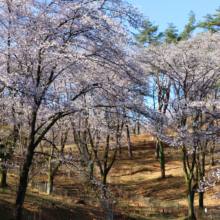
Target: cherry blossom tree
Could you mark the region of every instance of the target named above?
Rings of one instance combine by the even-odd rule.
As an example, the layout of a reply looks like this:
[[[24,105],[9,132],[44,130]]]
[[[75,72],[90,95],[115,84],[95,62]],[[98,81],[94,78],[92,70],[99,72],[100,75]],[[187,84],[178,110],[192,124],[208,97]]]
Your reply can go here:
[[[100,91],[108,90],[112,97],[120,98],[124,92],[119,92],[122,84],[130,86],[133,82],[137,83],[139,70],[129,58],[129,54],[127,50],[130,40],[125,22],[128,21],[135,29],[142,23],[142,16],[136,8],[121,0],[100,0],[96,1],[86,0],[63,1],[59,0],[50,1],[30,0],[21,0],[15,1],[5,0],[0,3],[1,34],[0,38],[1,62],[1,76],[0,83],[8,89],[17,93],[16,99],[23,105],[16,109],[20,114],[24,125],[28,132],[27,150],[20,178],[16,202],[16,219],[21,219],[22,213],[22,208],[26,192],[28,175],[35,150],[43,138],[59,119],[72,114],[80,113],[83,109],[83,105],[79,103],[78,99],[88,93],[94,93],[98,97],[96,101],[98,106],[102,100]],[[71,92],[71,97],[66,96],[66,82],[68,82],[68,88]],[[60,86],[53,87],[54,83]]]
[[[160,136],[162,140],[166,141],[171,145],[181,148],[182,152],[183,169],[185,177],[188,195],[189,215],[189,219],[196,219],[193,208],[194,196],[195,191],[198,185],[198,179],[195,174],[197,159],[203,151],[199,150],[199,146],[205,143],[216,139],[217,128],[215,124],[216,117],[213,116],[213,106],[216,106],[216,100],[210,100],[206,103],[208,97],[217,83],[219,78],[219,54],[220,34],[214,34],[206,33],[186,41],[179,42],[178,44],[162,44],[156,47],[145,48],[139,58],[144,64],[146,73],[149,73],[156,69],[164,74],[172,80],[175,95],[169,103],[170,105],[169,114],[161,116],[157,113],[157,117],[151,114],[153,121],[160,121],[160,130],[169,132],[160,132]],[[174,134],[175,138],[168,137],[170,132]]]

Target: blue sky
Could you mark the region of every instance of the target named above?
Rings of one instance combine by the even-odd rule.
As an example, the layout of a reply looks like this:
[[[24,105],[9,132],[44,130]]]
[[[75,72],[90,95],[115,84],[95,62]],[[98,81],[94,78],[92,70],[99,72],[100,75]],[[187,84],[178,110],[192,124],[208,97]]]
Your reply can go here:
[[[216,12],[215,9],[218,9],[220,5],[220,1],[218,0],[162,0],[125,0],[135,6],[141,6],[140,11],[146,13],[147,16],[149,16],[149,20],[159,27],[159,31],[162,32],[168,27],[168,23],[174,23],[180,33],[184,28],[184,27],[188,22],[189,14],[191,10],[195,13],[197,22],[203,20],[203,16],[207,14],[213,14]]]

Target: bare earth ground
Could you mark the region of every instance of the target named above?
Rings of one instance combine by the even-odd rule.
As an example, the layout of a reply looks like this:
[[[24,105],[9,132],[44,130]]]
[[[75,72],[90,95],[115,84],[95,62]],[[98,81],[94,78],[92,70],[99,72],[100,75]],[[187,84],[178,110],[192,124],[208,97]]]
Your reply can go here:
[[[128,158],[126,147],[123,147],[123,155],[118,157],[111,170],[107,179],[107,183],[123,186],[128,191],[147,197],[180,204],[187,207],[186,190],[182,167],[181,156],[180,151],[170,147],[165,147],[166,165],[166,179],[160,179],[160,169],[159,162],[154,156],[155,141],[147,134],[141,135],[132,135],[131,139],[133,150],[133,158]],[[24,206],[25,210],[25,219],[59,220],[59,219],[66,220],[74,219],[75,220],[87,220],[104,219],[102,211],[99,207],[78,204],[74,201],[63,197],[49,196],[45,193],[41,193],[28,187],[27,193]],[[152,210],[148,210],[144,213],[136,212],[138,205],[130,202],[129,205],[122,205],[126,203],[125,198],[119,198],[118,212],[123,213],[114,219],[182,219],[180,217],[158,213]],[[0,190],[0,220],[6,220],[11,218],[16,195],[16,191],[18,183],[18,176],[9,173],[8,178],[9,188],[4,190]],[[60,186],[73,189],[80,188],[83,190],[82,184],[77,182],[77,178],[65,176],[60,172],[55,178],[54,182],[55,186]],[[208,190],[204,196],[204,206],[210,210],[217,210],[220,205],[220,201],[213,197],[220,190],[220,186]],[[46,175],[37,176],[38,182],[47,181]],[[196,192],[195,201],[195,206],[198,206],[198,196]],[[95,173],[99,178],[99,171],[96,166]],[[205,168],[208,169],[209,165]]]

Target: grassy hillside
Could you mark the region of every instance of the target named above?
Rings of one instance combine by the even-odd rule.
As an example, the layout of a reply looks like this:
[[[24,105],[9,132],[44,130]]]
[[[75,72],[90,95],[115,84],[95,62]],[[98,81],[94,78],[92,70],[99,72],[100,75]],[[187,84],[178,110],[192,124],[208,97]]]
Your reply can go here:
[[[123,149],[123,154],[117,158],[107,179],[110,188],[113,189],[113,193],[117,200],[115,208],[117,209],[114,219],[182,219],[187,215],[187,202],[185,181],[183,175],[181,157],[181,152],[173,148],[166,146],[165,150],[166,160],[166,179],[161,179],[159,161],[154,158],[154,151],[155,141],[147,134],[141,135],[133,135],[131,138],[133,150],[133,158],[128,158],[126,146]],[[81,190],[84,194],[84,198],[80,197],[73,199],[63,196],[48,195],[38,191],[29,187],[26,195],[24,209],[24,219],[61,220],[86,220],[105,219],[104,214],[97,204],[91,205],[88,200],[93,196],[87,188],[86,181],[82,187],[82,180],[79,182],[75,176],[62,176],[61,170],[54,180],[55,186],[64,188]],[[16,190],[18,186],[18,176],[14,174],[8,174],[8,180],[9,188],[0,190],[0,219],[5,220],[10,219],[13,214],[13,207],[16,196]],[[219,190],[220,186],[208,190],[205,194],[204,205],[209,211],[217,211],[220,205],[220,201],[215,199],[214,196]],[[35,181],[42,182],[47,181],[47,175],[38,175]],[[204,212],[198,208],[198,196],[196,192],[195,201],[195,208],[199,214]],[[95,175],[99,178],[99,170],[95,166]],[[78,204],[80,199],[84,200],[85,204]],[[207,219],[207,214],[206,217],[198,217],[198,219]],[[209,168],[208,157],[206,169]]]

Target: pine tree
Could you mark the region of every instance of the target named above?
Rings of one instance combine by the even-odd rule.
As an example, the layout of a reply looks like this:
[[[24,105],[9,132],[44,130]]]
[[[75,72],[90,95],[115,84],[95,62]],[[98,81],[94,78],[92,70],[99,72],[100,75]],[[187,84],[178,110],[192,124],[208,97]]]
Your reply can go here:
[[[138,43],[142,44],[143,46],[144,44],[151,45],[156,45],[163,41],[162,40],[162,39],[164,35],[162,32],[158,33],[158,26],[153,25],[153,23],[151,21],[147,20],[145,20],[142,26],[142,30],[140,30],[140,34],[135,34],[134,36]]]
[[[193,11],[191,11],[189,15],[189,21],[187,25],[185,25],[185,27],[182,33],[178,34],[178,30],[176,28],[173,23],[169,23],[168,26],[168,27],[165,31],[165,37],[164,41],[170,44],[171,43],[176,43],[180,41],[189,39],[192,33],[195,29],[196,28],[195,21],[196,23],[195,16],[195,15]]]
[[[217,13],[212,15],[211,14],[207,14],[205,17],[204,15],[205,21],[201,22],[199,22],[197,26],[205,29],[206,30],[211,31],[213,33],[220,31],[220,6],[219,9],[216,9]]]
[[[180,36],[180,40],[185,40],[189,39],[192,33],[195,29],[196,27],[195,22],[196,24],[195,15],[193,11],[191,11],[189,15],[189,21],[187,25],[185,25],[185,29],[183,31]]]
[[[178,30],[176,28],[173,23],[169,23],[168,26],[168,27],[165,31],[165,37],[164,41],[169,44],[173,43],[177,43],[179,40]]]

